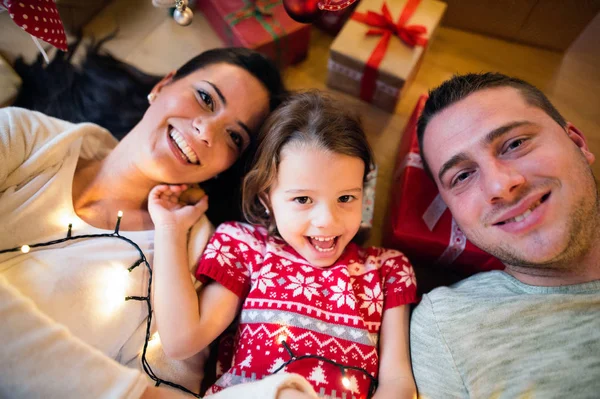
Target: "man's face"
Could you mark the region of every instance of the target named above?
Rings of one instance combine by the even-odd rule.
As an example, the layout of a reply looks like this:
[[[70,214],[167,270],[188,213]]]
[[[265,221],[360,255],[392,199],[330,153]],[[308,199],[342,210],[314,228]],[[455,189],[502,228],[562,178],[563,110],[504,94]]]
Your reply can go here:
[[[462,230],[473,243],[511,265],[528,266],[557,263],[571,260],[588,250],[599,219],[598,196],[595,182],[589,165],[594,161],[594,155],[590,153],[581,133],[570,123],[565,130],[541,109],[527,103],[518,90],[508,87],[481,90],[472,94],[434,116],[427,127],[424,138],[423,151],[442,196]]]

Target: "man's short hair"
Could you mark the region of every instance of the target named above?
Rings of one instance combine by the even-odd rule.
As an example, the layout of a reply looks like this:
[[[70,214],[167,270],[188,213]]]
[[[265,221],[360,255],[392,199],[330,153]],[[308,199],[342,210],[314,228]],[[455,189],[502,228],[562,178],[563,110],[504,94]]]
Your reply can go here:
[[[418,122],[417,129],[418,142],[425,170],[433,180],[433,175],[426,161],[423,146],[424,133],[429,122],[435,115],[451,105],[478,91],[491,88],[504,87],[512,87],[518,90],[528,104],[540,108],[562,127],[566,128],[566,121],[549,100],[538,88],[520,79],[497,73],[488,72],[479,74],[473,73],[462,75],[456,75],[439,86],[429,92],[429,96]]]

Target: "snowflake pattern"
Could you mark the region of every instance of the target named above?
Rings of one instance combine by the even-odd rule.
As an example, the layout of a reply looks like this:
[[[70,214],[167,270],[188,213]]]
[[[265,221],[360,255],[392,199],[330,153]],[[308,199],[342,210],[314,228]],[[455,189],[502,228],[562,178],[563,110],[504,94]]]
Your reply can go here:
[[[204,257],[208,259],[215,258],[219,263],[222,266],[226,264],[232,266],[231,260],[236,258],[234,254],[230,253],[230,247],[222,245],[217,239],[208,244],[204,253]]]
[[[369,316],[370,316],[374,313],[381,314],[383,307],[383,294],[381,289],[380,284],[376,284],[374,288],[372,289],[366,286],[364,288],[364,293],[358,295],[364,301],[361,306],[362,309],[366,308]]]
[[[411,266],[404,265],[403,270],[402,270],[397,273],[401,276],[400,282],[404,283],[408,289],[411,285],[415,285],[416,287],[416,280],[415,275],[413,270]]]
[[[271,270],[271,264],[268,264],[261,269],[256,272],[252,273],[251,278],[255,283],[255,288],[262,292],[263,294],[266,293],[267,288],[271,287],[275,287],[273,279],[279,275]]]
[[[288,279],[292,282],[286,286],[284,289],[293,290],[293,298],[303,294],[309,300],[311,300],[313,295],[315,296],[319,296],[318,288],[322,286],[316,282],[314,277],[306,277],[299,272],[294,276],[288,276]]]
[[[346,282],[340,278],[338,278],[338,282],[336,286],[330,286],[333,293],[329,299],[332,301],[337,301],[338,308],[341,308],[345,304],[354,310],[356,301],[350,282]]]

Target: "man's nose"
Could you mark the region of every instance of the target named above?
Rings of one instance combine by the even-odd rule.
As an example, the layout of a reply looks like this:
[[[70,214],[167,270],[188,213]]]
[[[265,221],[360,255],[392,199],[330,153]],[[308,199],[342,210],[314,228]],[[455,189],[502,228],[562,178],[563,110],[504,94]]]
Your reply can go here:
[[[515,167],[509,163],[495,160],[488,164],[483,173],[483,188],[487,201],[492,204],[501,201],[510,201],[518,195],[520,187],[524,184],[526,180],[523,174]]]

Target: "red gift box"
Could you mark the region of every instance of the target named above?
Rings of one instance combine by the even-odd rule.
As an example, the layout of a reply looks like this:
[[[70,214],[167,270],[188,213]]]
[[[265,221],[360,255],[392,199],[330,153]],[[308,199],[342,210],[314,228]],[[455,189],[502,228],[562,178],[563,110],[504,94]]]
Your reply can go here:
[[[204,0],[199,2],[198,7],[203,13],[215,31],[228,46],[250,48],[260,52],[272,59],[281,67],[296,63],[306,58],[310,39],[310,25],[298,23],[290,18],[284,8],[281,0]]]
[[[408,123],[401,141],[393,177],[389,221],[384,239],[384,246],[398,249],[405,253],[414,264],[429,268],[437,266],[449,268],[464,275],[470,275],[482,271],[501,270],[505,267],[498,259],[483,251],[467,240],[441,198],[436,185],[424,171],[419,149],[417,135],[417,122],[428,96],[422,95],[419,100]]]

